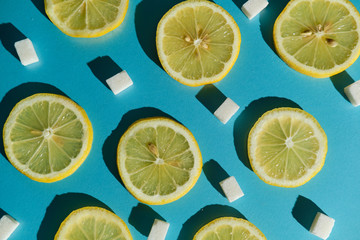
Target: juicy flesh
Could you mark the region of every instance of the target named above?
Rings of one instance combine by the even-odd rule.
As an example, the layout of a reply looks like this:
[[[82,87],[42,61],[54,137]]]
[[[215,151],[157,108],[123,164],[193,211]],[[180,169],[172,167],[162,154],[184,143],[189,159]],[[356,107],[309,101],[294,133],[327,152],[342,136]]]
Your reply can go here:
[[[66,108],[61,104],[53,102],[41,101],[34,104],[23,109],[17,117],[10,133],[10,139],[12,143],[12,150],[16,159],[32,171],[37,173],[44,174],[60,171],[67,167],[73,159],[77,157],[82,147],[83,129],[82,123],[78,120],[76,115],[70,110]]]
[[[194,166],[194,156],[191,150],[188,142],[184,136],[170,128],[165,126],[159,126],[155,128],[150,127],[139,130],[134,136],[130,138],[126,145],[126,155],[125,166],[133,185],[147,195],[153,196],[156,195],[167,195],[176,191],[178,187],[184,185],[190,178],[190,172]]]
[[[81,218],[81,221],[76,222],[69,228],[68,232],[65,236],[67,240],[91,240],[95,239],[118,240],[124,240],[128,239],[123,235],[121,228],[117,224],[107,220],[104,218],[97,218],[90,216]]]
[[[257,138],[257,148],[255,154],[259,164],[268,176],[278,179],[295,180],[300,178],[306,173],[307,169],[312,167],[316,161],[319,148],[319,144],[318,140],[314,135],[314,131],[311,126],[303,122],[290,117],[283,117],[279,118],[276,118],[264,125],[261,132]]]
[[[84,30],[86,29],[91,30],[104,28],[108,24],[116,20],[118,16],[119,8],[122,0],[51,0],[54,5],[54,12],[59,20],[69,28],[76,30]]]
[[[163,50],[169,65],[173,71],[180,73],[185,78],[193,80],[198,80],[204,78],[210,78],[218,74],[224,70],[225,66],[232,56],[234,39],[233,30],[222,15],[205,6],[187,7],[179,11],[176,15],[171,17],[166,24],[164,30],[165,37],[162,40]]]
[[[252,234],[251,234],[249,230],[244,227],[239,226],[223,225],[218,227],[214,230],[213,231],[209,231],[201,240],[236,240],[234,239],[243,240],[258,240],[258,238]]]
[[[348,60],[357,44],[359,36],[356,21],[349,11],[343,4],[331,2],[324,0],[314,0],[310,1],[303,1],[297,4],[290,12],[286,20],[283,21],[281,28],[282,45],[288,53],[296,58],[302,64],[318,69],[325,70],[333,68],[337,65],[341,65]]]

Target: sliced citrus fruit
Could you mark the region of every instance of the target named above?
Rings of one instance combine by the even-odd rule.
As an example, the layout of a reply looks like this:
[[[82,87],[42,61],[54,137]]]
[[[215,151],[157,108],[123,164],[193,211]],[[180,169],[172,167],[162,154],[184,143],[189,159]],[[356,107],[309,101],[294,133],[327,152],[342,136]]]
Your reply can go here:
[[[64,33],[73,37],[81,37],[88,38],[101,36],[115,29],[121,24],[125,17],[128,7],[129,0],[45,0],[45,10],[50,20]]]
[[[88,240],[92,239],[121,240],[132,240],[132,237],[128,228],[122,219],[113,213],[105,209],[97,207],[85,207],[74,211],[63,221],[58,230],[55,236],[55,240]]]
[[[156,205],[168,203],[177,200],[188,192],[195,184],[201,172],[202,166],[202,157],[197,143],[191,132],[181,124],[167,118],[155,117],[140,120],[131,125],[121,138],[118,146],[117,161],[119,172],[125,186],[134,197],[143,203]]]
[[[157,28],[156,39],[157,50],[160,61],[166,72],[176,80],[186,85],[193,86],[197,86],[216,82],[221,80],[230,70],[234,64],[239,54],[241,38],[239,29],[232,16],[221,7],[209,1],[201,0],[189,0],[176,5],[165,14],[160,21]]]
[[[271,185],[283,187],[296,187],[304,184],[312,178],[320,171],[324,164],[327,151],[327,138],[325,133],[315,118],[308,113],[300,109],[294,108],[278,108],[267,112],[257,121],[249,133],[248,144],[248,152],[251,165],[255,173],[265,182]]]
[[[288,65],[301,73],[314,77],[322,78],[331,76],[343,71],[351,65],[358,57],[360,53],[360,15],[356,8],[348,0],[291,0],[275,22],[273,36],[276,49],[279,55]]]
[[[93,138],[93,132],[91,124],[84,110],[74,102],[67,98],[60,95],[40,93],[42,94],[36,94],[22,100],[14,107],[4,125],[3,134],[3,140],[6,154],[12,165],[25,175],[34,180],[42,182],[52,182],[60,180],[72,174],[83,162],[90,151]]]
[[[264,234],[254,225],[248,221],[243,219],[231,217],[223,217],[216,219],[202,227],[196,234],[193,240],[252,240],[266,240]]]

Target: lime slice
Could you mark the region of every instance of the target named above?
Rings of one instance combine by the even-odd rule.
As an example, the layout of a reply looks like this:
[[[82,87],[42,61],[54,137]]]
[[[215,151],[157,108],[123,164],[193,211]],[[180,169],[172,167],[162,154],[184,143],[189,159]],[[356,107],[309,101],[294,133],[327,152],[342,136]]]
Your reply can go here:
[[[193,240],[266,240],[264,235],[258,228],[248,221],[239,218],[227,217],[223,217],[214,220],[203,227],[196,233]]]
[[[188,192],[195,184],[201,172],[202,164],[202,157],[197,142],[189,130],[180,124],[172,120],[165,118],[156,117],[140,120],[131,125],[121,138],[118,147],[117,162],[120,175],[126,187],[133,196],[143,203],[156,205],[168,203],[177,200]]]
[[[156,36],[157,51],[162,65],[167,73],[176,80],[186,85],[193,86],[197,86],[211,83],[219,81],[226,76],[234,64],[239,54],[241,38],[239,28],[231,15],[219,6],[209,1],[201,0],[189,0],[181,3],[175,6],[164,15],[158,25]]]
[[[61,31],[70,36],[75,37],[81,37],[88,38],[101,36],[115,29],[121,24],[125,17],[127,10],[129,0],[45,0],[45,10],[49,18]]]
[[[360,53],[360,43],[359,39],[360,33],[360,14],[352,4],[346,0],[291,0],[286,7],[276,20],[273,33],[275,46],[277,51],[280,56],[288,65],[301,73],[320,78],[332,76],[348,68],[358,57]]]
[[[52,182],[60,180],[72,174],[84,161],[90,151],[93,137],[93,132],[91,124],[84,110],[74,102],[67,98],[59,95],[51,94],[35,94],[21,101],[14,107],[5,123],[3,131],[3,138],[6,154],[12,165],[25,175],[34,180],[42,182]]]
[[[257,121],[249,133],[248,144],[248,152],[251,165],[254,171],[262,180],[271,185],[283,187],[296,187],[304,184],[312,178],[320,171],[324,164],[327,151],[327,138],[324,131],[314,117],[308,113],[302,110],[294,108],[278,108],[267,112]]]
[[[57,233],[56,232],[55,240],[88,240],[92,239],[115,240],[133,240],[129,230],[123,220],[113,213],[109,211],[102,208],[96,207],[85,207],[80,209],[73,211],[62,223]]]

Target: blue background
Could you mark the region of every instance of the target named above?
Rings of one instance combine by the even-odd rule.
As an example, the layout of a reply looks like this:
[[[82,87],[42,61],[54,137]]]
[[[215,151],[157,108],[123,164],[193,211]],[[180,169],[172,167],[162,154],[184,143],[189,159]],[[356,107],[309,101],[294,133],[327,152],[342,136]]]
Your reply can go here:
[[[112,210],[125,221],[135,239],[146,239],[154,218],[164,219],[171,224],[166,240],[189,240],[201,226],[219,216],[233,216],[244,217],[256,225],[269,239],[291,240],[318,239],[307,231],[317,211],[322,211],[336,220],[330,239],[352,240],[359,239],[360,153],[360,110],[351,106],[342,89],[360,76],[360,61],[356,62],[344,72],[331,78],[317,79],[300,74],[289,67],[274,52],[271,33],[274,21],[288,0],[272,0],[269,5],[261,14],[250,21],[239,9],[245,0],[218,0],[214,1],[229,12],[239,25],[242,36],[241,50],[238,59],[230,72],[222,81],[204,88],[185,86],[172,79],[159,65],[155,47],[155,30],[160,17],[180,0],[131,0],[127,14],[121,26],[103,37],[92,39],[82,39],[69,37],[57,29],[44,14],[43,2],[36,0],[2,0],[0,11],[0,129],[15,103],[27,96],[40,92],[60,93],[71,98],[85,109],[93,125],[94,131],[94,140],[91,152],[84,164],[71,176],[59,182],[48,184],[33,181],[20,173],[5,159],[3,146],[0,146],[0,216],[7,212],[21,223],[10,239],[52,239],[61,222],[72,210],[85,206],[102,206]],[[117,143],[125,130],[135,120],[150,116],[171,116],[191,130],[198,142],[203,156],[203,171],[195,187],[184,197],[172,203],[161,206],[149,206],[139,203],[122,185],[118,176],[115,161]],[[320,173],[309,182],[301,187],[290,189],[276,187],[265,184],[250,170],[247,158],[246,143],[249,130],[259,116],[267,110],[283,106],[300,107],[314,116],[323,127],[328,137],[328,152],[325,164]],[[12,43],[25,37],[31,39],[41,62],[24,67],[18,59]],[[104,80],[122,69],[127,70],[134,83],[132,87],[115,96],[104,84]],[[218,182],[229,175],[236,177],[245,194],[242,198],[230,204],[219,189]],[[211,114],[225,96],[232,98],[241,108],[225,126]],[[360,10],[360,2],[352,0],[356,7]]]

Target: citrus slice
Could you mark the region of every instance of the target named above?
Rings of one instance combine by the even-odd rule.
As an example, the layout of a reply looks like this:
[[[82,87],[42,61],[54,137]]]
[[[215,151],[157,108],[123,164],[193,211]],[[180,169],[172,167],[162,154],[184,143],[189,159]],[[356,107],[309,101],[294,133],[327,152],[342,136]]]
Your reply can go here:
[[[50,20],[64,33],[73,37],[81,37],[88,38],[101,36],[115,29],[121,24],[125,17],[128,7],[129,0],[45,0],[45,10]]]
[[[271,185],[283,187],[296,187],[304,184],[312,178],[320,171],[324,164],[327,151],[327,138],[325,133],[315,118],[308,113],[300,109],[294,108],[278,108],[267,112],[257,121],[249,133],[248,144],[248,152],[251,165],[255,173],[265,182]]]
[[[348,68],[358,57],[360,53],[360,15],[356,8],[348,0],[291,0],[276,20],[273,34],[275,47],[279,55],[288,65],[301,73],[314,77],[321,78],[332,76]]]
[[[266,240],[264,234],[254,225],[248,221],[243,219],[231,217],[222,217],[217,219],[216,219],[202,227],[196,234],[193,240]]]
[[[42,93],[33,95],[20,101],[13,109],[4,125],[3,134],[3,140],[6,154],[12,165],[25,175],[34,180],[41,182],[52,182],[60,180],[72,174],[84,161],[90,151],[93,137],[93,132],[91,124],[84,110],[79,106],[68,98],[59,95]]]
[[[132,240],[132,237],[128,228],[122,219],[113,213],[105,209],[97,207],[85,207],[80,209],[73,211],[61,224],[55,236],[55,240],[88,240],[92,239],[121,240]]]
[[[131,125],[121,138],[118,146],[117,161],[119,172],[124,184],[129,191],[135,198],[144,203],[158,205],[168,203],[177,200],[188,192],[195,184],[201,172],[202,164],[202,157],[197,143],[191,132],[186,128],[180,124],[167,118],[155,117],[140,120]]]
[[[176,5],[165,14],[160,21],[157,28],[156,39],[157,50],[160,61],[166,72],[176,80],[186,85],[193,86],[197,86],[216,82],[221,80],[230,70],[234,64],[239,54],[241,38],[239,29],[232,16],[221,7],[209,1],[201,0],[188,0]]]

